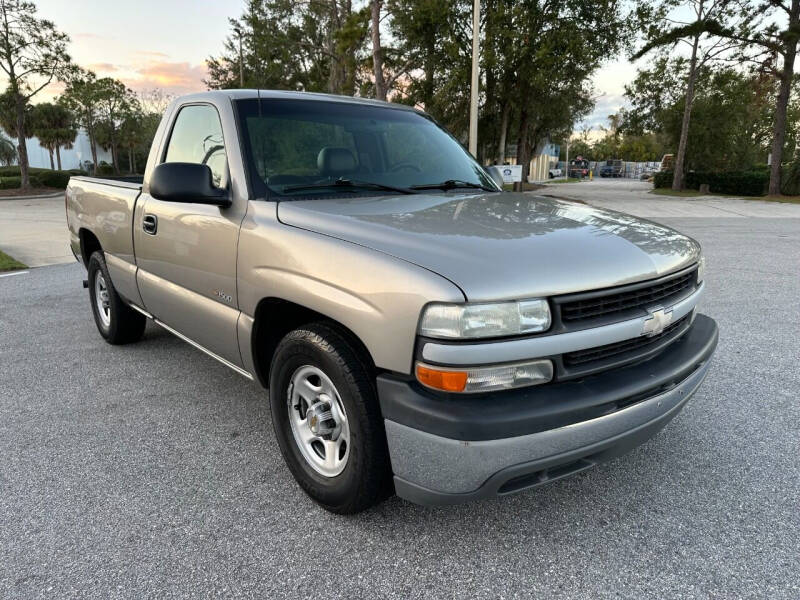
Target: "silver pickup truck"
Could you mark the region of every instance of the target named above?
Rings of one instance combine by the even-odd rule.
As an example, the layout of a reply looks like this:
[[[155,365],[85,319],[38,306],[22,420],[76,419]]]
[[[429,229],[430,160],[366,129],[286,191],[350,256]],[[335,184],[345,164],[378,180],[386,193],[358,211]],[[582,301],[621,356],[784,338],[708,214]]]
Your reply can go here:
[[[90,301],[99,333],[112,345],[138,341],[148,318],[245,377],[267,388],[276,440],[291,472],[307,494],[328,510],[346,514],[365,509],[392,493],[423,504],[445,504],[514,493],[578,472],[624,452],[650,438],[681,410],[705,377],[718,337],[716,322],[695,310],[704,292],[704,262],[698,243],[668,228],[622,214],[549,198],[502,192],[495,173],[485,170],[445,131],[420,110],[394,104],[313,94],[238,90],[196,94],[174,100],[161,121],[141,183],[73,177],[65,195],[72,250],[87,269]]]

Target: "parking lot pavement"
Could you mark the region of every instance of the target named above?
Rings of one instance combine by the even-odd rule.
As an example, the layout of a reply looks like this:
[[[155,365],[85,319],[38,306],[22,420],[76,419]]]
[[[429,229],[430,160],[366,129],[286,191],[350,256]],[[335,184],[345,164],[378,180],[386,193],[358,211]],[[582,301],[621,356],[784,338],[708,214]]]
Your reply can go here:
[[[800,598],[800,492],[799,313],[800,219],[714,219],[666,220],[704,243],[708,258],[708,291],[703,310],[718,320],[721,332],[719,349],[706,382],[684,411],[657,437],[626,456],[575,477],[513,497],[456,507],[422,508],[394,498],[364,514],[345,518],[323,512],[300,491],[285,468],[273,436],[265,392],[159,328],[151,327],[142,342],[122,348],[106,345],[95,331],[79,264],[45,267],[0,282],[0,598],[284,597],[389,598]]]
[[[27,265],[33,267],[74,262],[74,258],[69,248],[69,240],[65,214],[64,199],[63,195],[55,196],[18,199],[0,199],[0,249]]]
[[[707,217],[712,218],[800,218],[800,205],[796,204],[772,202],[759,200],[712,196],[676,198],[651,194],[652,184],[630,179],[597,178],[592,181],[566,184],[550,184],[532,193],[579,200],[598,207],[607,208],[647,218]]]

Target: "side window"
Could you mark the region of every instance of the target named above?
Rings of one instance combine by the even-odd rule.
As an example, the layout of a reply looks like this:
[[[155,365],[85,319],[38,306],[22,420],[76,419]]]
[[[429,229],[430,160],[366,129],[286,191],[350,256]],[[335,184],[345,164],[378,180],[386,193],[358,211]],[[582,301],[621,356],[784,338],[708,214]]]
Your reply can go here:
[[[174,124],[167,148],[165,162],[184,162],[206,164],[210,167],[214,184],[220,187],[227,165],[227,161],[221,124],[216,109],[207,105],[192,105],[184,107],[180,110]]]

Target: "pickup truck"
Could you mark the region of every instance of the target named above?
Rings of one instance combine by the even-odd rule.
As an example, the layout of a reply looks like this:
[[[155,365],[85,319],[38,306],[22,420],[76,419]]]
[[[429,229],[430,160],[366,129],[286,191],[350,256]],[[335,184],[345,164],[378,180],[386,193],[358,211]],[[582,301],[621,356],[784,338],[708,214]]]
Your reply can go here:
[[[590,172],[590,166],[589,161],[581,157],[579,157],[571,161],[568,169],[569,177],[582,179],[588,177]]]
[[[613,159],[611,160],[607,160],[600,169],[599,175],[604,178],[607,177],[612,177],[616,178],[624,176],[624,164],[622,160],[618,159]]]
[[[138,341],[148,319],[267,390],[276,441],[292,475],[314,501],[336,513],[357,513],[394,493],[421,504],[448,504],[515,493],[577,473],[641,444],[677,415],[705,378],[718,338],[716,322],[696,310],[706,285],[700,245],[662,225],[564,200],[501,191],[496,172],[484,169],[455,139],[420,110],[395,104],[316,94],[238,90],[194,94],[176,99],[162,117],[141,182],[72,177],[66,192],[66,212],[73,253],[86,268],[90,304],[99,334],[112,345]]]

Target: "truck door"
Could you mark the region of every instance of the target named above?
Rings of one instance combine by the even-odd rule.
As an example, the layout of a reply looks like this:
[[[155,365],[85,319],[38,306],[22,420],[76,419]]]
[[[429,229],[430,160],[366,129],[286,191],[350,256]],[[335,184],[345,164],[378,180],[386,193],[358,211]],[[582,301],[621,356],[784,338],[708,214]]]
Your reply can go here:
[[[233,204],[226,208],[201,204],[160,201],[143,192],[134,221],[134,238],[136,259],[138,267],[137,282],[146,310],[177,333],[233,365],[241,366],[236,327],[239,314],[236,285],[236,266],[239,229],[247,208],[246,198],[232,198]],[[218,111],[212,104],[188,104],[179,109],[159,162],[186,162],[206,164],[211,168],[215,184],[223,188],[229,183],[226,145]]]

